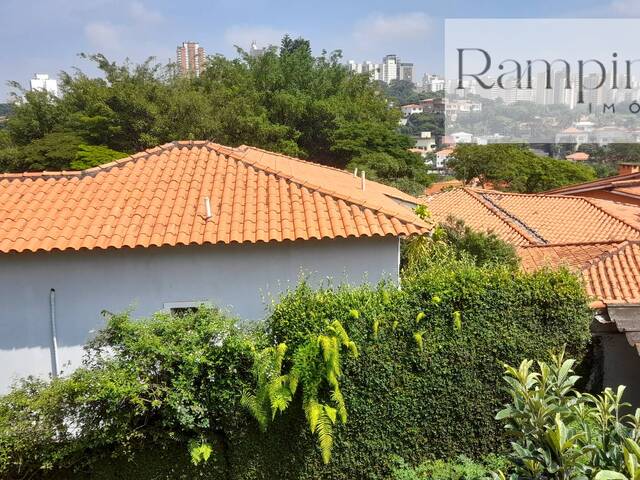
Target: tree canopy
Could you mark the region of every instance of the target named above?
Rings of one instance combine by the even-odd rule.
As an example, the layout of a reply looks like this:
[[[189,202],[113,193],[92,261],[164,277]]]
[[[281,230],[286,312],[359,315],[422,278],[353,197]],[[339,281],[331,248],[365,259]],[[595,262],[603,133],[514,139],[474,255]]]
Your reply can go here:
[[[342,63],[340,51],[313,57],[309,41],[285,36],[279,48],[273,47],[256,57],[239,49],[239,58],[209,57],[205,71],[198,77],[181,77],[173,65],[157,65],[150,59],[139,65],[114,63],[101,54],[83,56],[96,64],[102,77],[92,77],[79,70],[61,74],[61,98],[55,98],[44,92],[25,92],[26,101],[14,108],[6,124],[11,154],[0,152],[0,171],[70,168],[80,153],[83,165],[94,165],[121,152],[128,154],[174,140],[205,139],[232,146],[246,144],[343,168],[355,159],[374,178],[419,192],[428,180],[425,163],[407,149],[412,146],[409,138],[398,130],[399,110],[391,107],[385,92],[365,75],[352,74]],[[371,156],[384,158],[395,167],[379,171]],[[105,156],[105,150],[87,150],[87,146],[107,148],[111,153]]]
[[[428,98],[443,98],[443,91],[433,92],[417,91],[413,82],[406,80],[392,80],[388,86],[385,82],[380,82],[380,86],[383,90],[387,97],[397,105],[403,105],[411,103],[415,103]]]
[[[524,193],[534,193],[560,187],[566,185],[594,180],[596,176],[595,171],[590,167],[568,161],[539,156],[530,151],[527,147],[513,144],[474,145],[466,144],[456,146],[449,164],[458,179],[468,182],[475,179],[483,186],[490,183],[494,188]]]

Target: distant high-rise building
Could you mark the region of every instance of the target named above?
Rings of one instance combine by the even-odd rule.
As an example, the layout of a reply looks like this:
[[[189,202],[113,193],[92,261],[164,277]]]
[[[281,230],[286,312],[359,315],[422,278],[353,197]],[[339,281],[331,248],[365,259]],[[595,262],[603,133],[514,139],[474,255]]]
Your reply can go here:
[[[362,63],[358,63],[352,60],[348,62],[349,71],[360,74],[369,74],[370,78],[375,81],[381,81],[381,68],[379,64],[374,63],[370,61],[366,61]]]
[[[399,79],[400,73],[399,69],[400,63],[397,55],[393,54],[383,56],[382,67],[382,79],[385,83],[389,84],[393,81]]]
[[[445,90],[445,79],[437,75],[429,74],[424,74],[422,82],[422,86],[426,91],[431,92],[436,92]]]
[[[404,63],[400,62],[400,58],[395,54],[385,55],[381,64],[377,64],[370,61],[359,63],[352,60],[348,61],[348,68],[352,71],[359,74],[368,73],[372,80],[382,81],[388,84],[395,80],[405,80],[414,83],[414,63]]]
[[[193,75],[198,76],[203,71],[205,62],[205,49],[195,42],[188,41],[177,47],[177,63],[179,70],[182,75]]]
[[[414,84],[414,63],[399,63],[399,77],[398,75],[399,80],[409,81]]]
[[[36,73],[30,81],[30,87],[31,91],[45,91],[49,93],[54,96],[58,97],[59,93],[58,84],[56,79],[49,78],[49,74],[38,74]]]

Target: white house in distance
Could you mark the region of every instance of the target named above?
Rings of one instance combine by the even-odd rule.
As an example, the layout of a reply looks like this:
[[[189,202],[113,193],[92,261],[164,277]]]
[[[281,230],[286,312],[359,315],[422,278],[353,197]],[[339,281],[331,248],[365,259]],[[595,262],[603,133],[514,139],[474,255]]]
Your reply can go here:
[[[430,153],[434,151],[436,147],[436,143],[430,131],[421,131],[420,134],[412,137],[415,143],[413,150],[418,153],[425,154]]]
[[[417,104],[409,104],[401,106],[401,111],[404,117],[408,117],[411,115],[416,114],[423,113],[424,109],[425,108],[421,105]]]
[[[451,148],[445,148],[436,152],[436,162],[434,166],[436,169],[441,170],[446,168],[450,157],[451,157],[455,149]]]
[[[473,134],[465,132],[454,132],[456,133],[451,133],[451,137],[453,138],[455,144],[466,143],[473,143],[473,138],[474,140]]]
[[[6,390],[12,378],[30,374],[43,376],[78,366],[84,342],[105,323],[101,311],[120,312],[131,308],[134,316],[146,316],[160,310],[173,311],[205,304],[216,305],[243,319],[262,319],[269,298],[296,284],[303,272],[315,285],[331,277],[334,283],[377,282],[384,278],[398,280],[399,237],[429,231],[430,225],[419,219],[412,210],[418,200],[395,189],[340,170],[248,147],[230,148],[207,142],[173,142],[102,166],[78,172],[50,172],[0,175],[0,356],[0,390]]]

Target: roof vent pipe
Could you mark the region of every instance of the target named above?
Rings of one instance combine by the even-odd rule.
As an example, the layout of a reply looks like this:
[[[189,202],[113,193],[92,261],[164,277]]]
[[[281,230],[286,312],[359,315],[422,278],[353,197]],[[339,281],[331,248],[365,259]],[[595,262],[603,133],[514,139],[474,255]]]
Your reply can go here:
[[[365,173],[364,169],[361,173],[361,185],[362,191],[365,191]]]
[[[205,211],[205,219],[208,220],[211,218],[212,218],[211,206],[209,197],[205,197],[204,199]]]
[[[356,167],[353,174],[355,178],[356,177],[357,179],[358,173],[358,168]]]

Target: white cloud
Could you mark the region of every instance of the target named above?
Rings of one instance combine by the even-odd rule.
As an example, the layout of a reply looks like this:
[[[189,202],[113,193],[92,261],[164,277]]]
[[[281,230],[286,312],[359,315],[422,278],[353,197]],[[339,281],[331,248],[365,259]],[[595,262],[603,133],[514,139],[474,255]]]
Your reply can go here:
[[[394,15],[375,14],[357,22],[353,32],[354,40],[361,46],[374,44],[381,45],[387,44],[394,45],[408,41],[415,42],[419,42],[430,34],[432,30],[432,20],[428,15],[422,12],[414,12]]]
[[[226,29],[224,33],[224,38],[226,43],[231,46],[236,45],[244,49],[248,49],[253,41],[257,42],[258,47],[265,47],[271,45],[279,45],[282,38],[288,33],[293,37],[297,36],[294,33],[283,30],[265,26],[235,25]]]
[[[92,22],[85,25],[84,30],[85,36],[93,47],[100,51],[104,51],[108,52],[120,49],[121,45],[121,30],[119,27],[107,22]]]
[[[162,22],[164,19],[163,15],[159,12],[148,8],[142,3],[138,1],[133,1],[129,6],[129,14],[131,18],[134,22],[141,23],[153,24]]]

